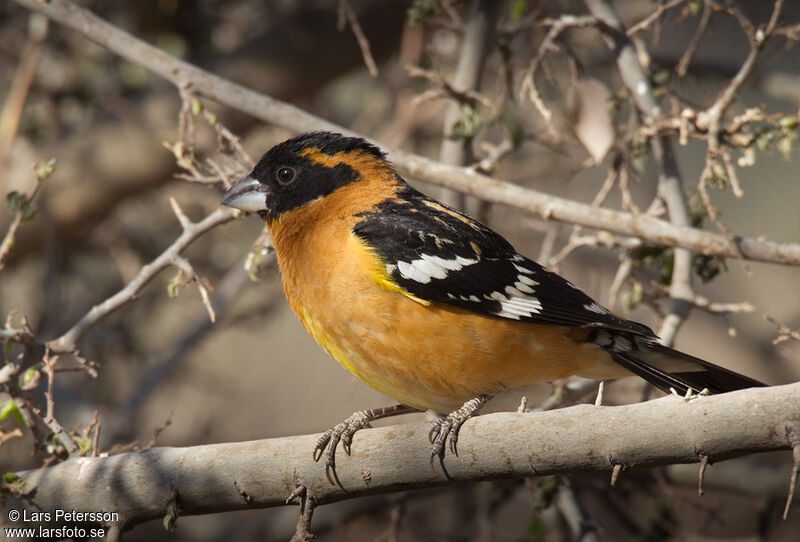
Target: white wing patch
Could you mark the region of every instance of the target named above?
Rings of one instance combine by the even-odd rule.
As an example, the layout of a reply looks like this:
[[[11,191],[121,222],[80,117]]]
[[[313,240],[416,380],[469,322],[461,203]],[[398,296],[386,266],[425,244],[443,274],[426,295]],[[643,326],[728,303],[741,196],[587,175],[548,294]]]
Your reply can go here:
[[[593,303],[589,304],[583,304],[583,308],[588,311],[603,315],[608,315],[609,311],[594,301]]]
[[[530,269],[515,263],[511,263],[516,269],[518,272],[530,275],[534,274],[534,271]]]
[[[506,318],[518,320],[522,317],[530,317],[534,314],[539,314],[542,309],[542,305],[538,298],[531,296],[527,296],[523,295],[513,287],[506,287],[506,292],[508,296],[496,291],[489,295],[485,296],[486,299],[494,300],[500,302],[500,311],[495,314]]]
[[[514,283],[514,287],[523,294],[533,294],[535,290],[531,287],[541,284],[534,280],[523,274],[519,274],[517,277],[517,282]]]
[[[425,284],[429,283],[433,279],[445,279],[450,271],[457,271],[467,266],[477,263],[478,259],[470,259],[459,256],[453,259],[445,259],[440,257],[423,254],[421,258],[410,261],[412,262],[397,261],[397,268],[403,278]]]

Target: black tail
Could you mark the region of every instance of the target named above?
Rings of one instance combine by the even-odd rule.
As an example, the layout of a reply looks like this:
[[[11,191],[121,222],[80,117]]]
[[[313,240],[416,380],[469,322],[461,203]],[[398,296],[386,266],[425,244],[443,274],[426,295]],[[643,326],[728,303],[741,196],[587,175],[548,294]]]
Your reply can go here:
[[[754,387],[765,387],[765,384],[753,379],[657,343],[652,342],[626,351],[610,351],[615,361],[631,372],[639,376],[666,393],[670,393],[672,389],[683,396],[691,388],[695,393],[706,389],[713,394]]]

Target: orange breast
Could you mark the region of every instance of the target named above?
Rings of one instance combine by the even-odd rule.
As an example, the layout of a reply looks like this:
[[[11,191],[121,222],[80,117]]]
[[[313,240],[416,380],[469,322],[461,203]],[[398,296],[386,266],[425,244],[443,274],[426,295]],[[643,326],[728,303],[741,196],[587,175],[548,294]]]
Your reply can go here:
[[[486,316],[440,303],[423,304],[380,282],[381,265],[350,232],[355,219],[344,212],[330,212],[337,196],[347,198],[346,187],[338,192],[293,213],[290,221],[272,225],[272,230],[286,295],[293,310],[321,346],[354,375],[383,393],[411,406],[449,413],[470,398],[540,381],[548,381],[569,376],[610,362],[609,355],[597,347],[571,339],[569,328],[531,324]],[[321,205],[327,205],[323,214]]]

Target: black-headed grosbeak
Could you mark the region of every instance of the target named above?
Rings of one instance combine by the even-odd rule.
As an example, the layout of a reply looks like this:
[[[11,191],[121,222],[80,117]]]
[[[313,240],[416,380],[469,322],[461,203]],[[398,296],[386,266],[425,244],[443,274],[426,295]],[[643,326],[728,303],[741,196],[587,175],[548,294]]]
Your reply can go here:
[[[443,456],[447,438],[454,453],[459,427],[492,395],[509,388],[576,375],[603,380],[636,374],[662,390],[683,394],[692,389],[716,393],[763,385],[757,381],[659,344],[656,335],[647,326],[617,317],[565,279],[520,254],[500,235],[473,219],[416,191],[397,174],[381,150],[361,139],[325,132],[313,132],[294,137],[270,149],[249,174],[232,186],[223,197],[222,204],[257,213],[265,220],[274,242],[286,296],[293,311],[322,348],[358,378],[403,404],[395,407],[360,412],[323,435],[314,454],[317,460],[326,451],[326,466],[333,471],[335,450],[340,440],[348,453],[353,433],[374,419],[418,409],[450,414],[434,423],[431,459]]]

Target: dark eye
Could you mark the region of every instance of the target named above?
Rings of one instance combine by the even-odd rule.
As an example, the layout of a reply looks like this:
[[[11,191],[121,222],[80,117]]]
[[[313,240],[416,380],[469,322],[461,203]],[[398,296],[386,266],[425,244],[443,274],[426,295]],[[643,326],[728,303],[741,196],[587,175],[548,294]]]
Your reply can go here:
[[[290,183],[294,180],[295,176],[295,172],[292,168],[286,167],[282,167],[277,170],[276,175],[277,179],[280,183],[285,185]]]

